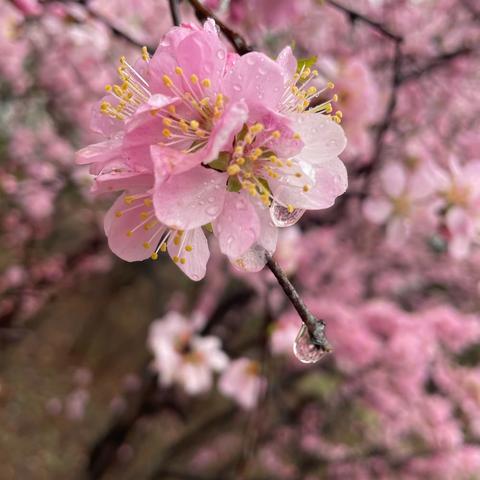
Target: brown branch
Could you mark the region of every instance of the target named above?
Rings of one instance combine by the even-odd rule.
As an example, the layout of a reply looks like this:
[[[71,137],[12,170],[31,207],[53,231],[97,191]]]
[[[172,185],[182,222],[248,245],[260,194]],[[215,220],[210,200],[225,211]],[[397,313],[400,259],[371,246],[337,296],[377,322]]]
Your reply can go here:
[[[169,6],[171,14],[173,26],[179,26],[181,22],[180,19],[180,15],[179,13],[177,0],[169,0]]]
[[[198,0],[188,0],[190,4],[193,8],[197,17],[200,21],[204,21],[211,17],[214,20],[222,32],[235,49],[238,54],[242,55],[253,51],[252,48],[240,34],[232,30]]]
[[[276,278],[286,295],[298,313],[302,321],[308,329],[312,343],[320,350],[325,353],[330,353],[332,349],[325,335],[325,324],[322,320],[318,319],[312,314],[303,301],[293,285],[289,280],[284,272],[279,265],[273,258],[270,253],[265,252],[268,267]]]
[[[403,38],[400,36],[392,32],[380,23],[371,19],[370,18],[347,7],[342,5],[335,0],[323,0],[324,2],[348,15],[352,23],[360,21],[368,25],[372,28],[388,38],[396,42],[402,42]]]

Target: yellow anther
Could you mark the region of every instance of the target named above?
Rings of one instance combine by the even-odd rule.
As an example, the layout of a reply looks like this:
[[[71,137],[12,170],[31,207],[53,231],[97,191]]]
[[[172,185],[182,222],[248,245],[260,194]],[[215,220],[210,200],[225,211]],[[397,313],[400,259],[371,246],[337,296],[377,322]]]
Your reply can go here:
[[[339,118],[343,118],[343,114],[342,111],[337,111],[335,115],[339,117]]]
[[[167,248],[167,244],[165,242],[161,244],[160,249],[161,252],[166,252]]]
[[[236,161],[237,164],[240,165],[244,165],[245,163],[245,158],[243,157],[239,157]]]
[[[164,85],[169,88],[173,86],[173,82],[169,76],[165,74],[164,74],[162,78]]]
[[[291,161],[290,159],[286,161],[286,164],[288,167],[292,167],[293,165],[292,159]]]
[[[131,237],[133,235],[133,231],[132,230],[128,230],[126,233],[127,237]]]
[[[168,127],[172,125],[172,120],[169,118],[163,118],[162,122],[163,124],[164,125]]]
[[[193,249],[194,248],[190,245],[187,245],[185,248],[185,249],[187,252],[191,252]]]
[[[264,129],[265,128],[263,124],[259,123],[257,123],[255,124],[249,128],[250,132],[254,134],[256,134],[261,133]]]
[[[109,102],[103,101],[100,106],[100,110],[103,112],[107,112],[110,109],[111,105]]]
[[[170,112],[168,113],[174,114],[176,113],[176,109],[175,105],[169,105],[167,108],[167,110]]]
[[[211,80],[207,78],[206,78],[202,80],[202,85],[206,88],[210,88],[211,86]]]
[[[337,102],[338,100],[338,95],[336,94],[334,94],[332,98],[333,103],[334,102]]]
[[[146,46],[143,46],[141,50],[142,50],[142,56],[143,60],[147,62],[148,61],[150,60],[150,56],[148,52],[148,50]]]
[[[331,104],[327,104],[325,108],[325,112],[328,114],[332,112],[333,109]]]
[[[269,162],[270,161],[274,163],[276,163],[276,162],[278,159],[279,158],[275,155],[271,155],[269,158]]]
[[[199,137],[200,138],[205,138],[207,136],[207,132],[205,130],[199,129],[195,131],[195,135]]]
[[[145,249],[149,249],[151,248],[151,244],[149,242],[145,242],[144,241],[143,246]]]
[[[296,95],[299,91],[299,88],[295,86],[292,86],[291,89],[292,93]]]
[[[327,81],[327,88],[331,89],[335,88],[335,84],[333,82],[329,81],[328,83]]]
[[[249,144],[249,145],[253,143],[254,138],[253,136],[247,133],[244,138],[245,143]]]
[[[152,205],[152,200],[149,198],[148,198],[144,200],[144,205],[148,207],[151,207]]]
[[[242,146],[239,146],[235,147],[235,154],[241,155],[243,154],[243,150],[244,150]]]
[[[219,93],[218,95],[217,93],[216,101],[215,103],[218,108],[224,107],[223,106],[224,99],[223,94]]]
[[[170,135],[172,135],[170,130],[166,128],[162,131],[163,136],[167,137],[168,138],[172,136]]]
[[[304,184],[303,189],[304,192],[308,192],[310,189],[311,188],[307,185],[305,185]]]
[[[177,244],[177,247],[180,243],[181,239],[179,236],[176,236],[173,241],[176,246]]]
[[[193,84],[197,84],[199,79],[198,80],[198,76],[196,74],[192,74],[190,77],[190,79],[192,83]]]
[[[183,119],[181,119],[179,123],[180,129],[185,133],[187,133],[189,129],[189,126],[187,122]]]
[[[134,196],[125,196],[124,199],[124,203],[127,203],[125,204],[130,205],[134,200],[135,199]]]
[[[152,116],[156,116],[156,115],[159,111],[159,109],[153,109],[150,111],[150,115]]]
[[[309,77],[311,73],[311,69],[307,67],[303,72],[301,76],[302,79],[305,79]]]
[[[176,66],[174,70],[177,75],[183,75],[183,70],[180,66]]]
[[[190,126],[192,130],[197,130],[199,127],[199,122],[195,120],[193,120],[190,122]]]
[[[312,76],[317,77],[319,74],[318,70],[314,69],[312,72]]]
[[[205,106],[203,107],[208,106],[209,106],[210,100],[208,97],[205,97],[199,101],[200,105]]]
[[[300,172],[296,172],[295,175],[295,177],[300,178],[302,177],[302,173]]]
[[[301,137],[299,133],[294,133],[293,138],[296,140],[301,140]]]
[[[317,88],[313,86],[312,86],[307,89],[307,93],[309,96],[313,95],[317,92]]]
[[[272,137],[276,139],[279,139],[281,136],[281,132],[277,130],[276,130],[272,133]]]
[[[115,214],[115,216],[118,218],[122,216],[123,214],[123,212],[119,210],[120,211],[116,211]]]
[[[153,260],[157,260],[158,258],[158,254],[157,252],[153,252],[150,258]]]
[[[180,261],[181,264],[185,264],[186,263],[186,259],[185,258],[181,258]]]
[[[173,259],[174,262],[177,263],[179,262],[179,257],[178,256],[174,256]]]
[[[239,165],[235,164],[228,166],[227,171],[227,172],[229,176],[233,176],[239,173],[241,169],[240,169]]]
[[[287,204],[287,209],[289,213],[291,213],[295,210],[294,209],[293,205],[289,204],[288,206]]]
[[[105,91],[110,92],[111,92],[112,88],[112,86],[108,84],[109,85],[105,85]]]

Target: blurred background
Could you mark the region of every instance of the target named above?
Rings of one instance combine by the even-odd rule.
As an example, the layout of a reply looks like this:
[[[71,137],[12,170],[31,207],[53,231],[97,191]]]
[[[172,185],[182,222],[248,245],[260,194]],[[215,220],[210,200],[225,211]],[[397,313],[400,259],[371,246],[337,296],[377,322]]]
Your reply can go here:
[[[192,283],[168,260],[127,264],[111,255],[103,231],[103,216],[114,198],[93,196],[88,170],[74,164],[74,151],[100,139],[89,128],[92,107],[114,79],[120,54],[135,60],[143,44],[153,50],[173,23],[168,0],[94,0],[72,1],[0,0],[0,479],[169,479],[228,480],[402,479],[480,480],[480,253],[478,246],[480,219],[480,4],[474,0],[219,0],[177,2],[182,21],[200,24],[196,14],[210,12],[254,48],[274,57],[288,44],[299,58],[315,57],[321,80],[333,80],[349,145],[342,156],[349,173],[349,188],[331,209],[307,214],[296,226],[282,230],[276,256],[314,313],[324,320],[335,352],[311,367],[298,362],[291,348],[301,324],[269,273],[237,273],[211,243],[212,255],[205,280]],[[162,355],[178,341],[171,329],[186,333],[200,345],[215,344],[208,364],[172,373]],[[189,367],[191,346],[175,353]]]

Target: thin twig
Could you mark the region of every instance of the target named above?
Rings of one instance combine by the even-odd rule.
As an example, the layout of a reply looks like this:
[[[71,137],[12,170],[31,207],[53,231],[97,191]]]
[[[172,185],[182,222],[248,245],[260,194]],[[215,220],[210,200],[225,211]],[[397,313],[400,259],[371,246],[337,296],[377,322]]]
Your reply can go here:
[[[357,20],[367,24],[378,32],[396,42],[402,42],[402,37],[393,33],[380,23],[373,20],[368,17],[349,8],[342,5],[335,0],[324,0],[324,2],[348,15],[348,16],[353,24]]]
[[[190,4],[193,8],[197,17],[200,21],[204,21],[211,17],[214,20],[222,32],[235,49],[238,54],[242,55],[253,51],[253,49],[240,34],[234,31],[225,24],[214,14],[198,0],[188,0]]]
[[[176,26],[179,26],[181,22],[179,13],[177,0],[169,0],[169,5],[173,24]]]
[[[312,342],[315,346],[323,352],[328,353],[332,351],[332,349],[325,335],[325,324],[322,320],[318,319],[312,314],[303,301],[293,285],[289,280],[284,272],[279,265],[273,258],[270,253],[265,252],[268,267],[276,278],[288,298],[298,313],[301,319],[307,328]]]

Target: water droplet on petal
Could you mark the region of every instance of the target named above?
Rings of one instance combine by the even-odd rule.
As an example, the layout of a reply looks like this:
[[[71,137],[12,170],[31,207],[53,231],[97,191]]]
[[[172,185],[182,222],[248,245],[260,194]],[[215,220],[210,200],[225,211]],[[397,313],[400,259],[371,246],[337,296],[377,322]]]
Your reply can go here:
[[[255,64],[255,62],[253,58],[251,57],[253,56],[247,56],[246,61],[247,64],[251,66]]]
[[[246,207],[245,201],[242,199],[241,199],[236,202],[235,207],[239,210],[244,210]]]
[[[235,84],[234,83],[233,88],[236,92],[240,92],[241,90],[241,85],[237,84]]]
[[[208,207],[207,207],[206,211],[207,215],[214,217],[219,213],[219,207],[216,205],[212,205]]]
[[[213,197],[208,197],[208,199],[207,199],[209,203],[213,203],[215,200],[215,198]]]
[[[316,363],[327,354],[324,351],[313,343],[307,328],[303,323],[293,344],[293,351],[296,358],[303,363]]]
[[[248,272],[257,272],[263,269],[266,263],[265,249],[261,245],[255,244],[249,249],[241,256],[234,260],[232,260],[232,263],[236,269],[241,271]]]
[[[295,224],[303,215],[305,211],[304,209],[294,209],[290,213],[289,209],[273,201],[273,202],[270,208],[270,214],[273,222],[275,226],[280,227],[288,227]]]
[[[220,49],[219,49],[216,54],[218,59],[222,60],[223,59],[225,58],[225,54],[224,50]]]

